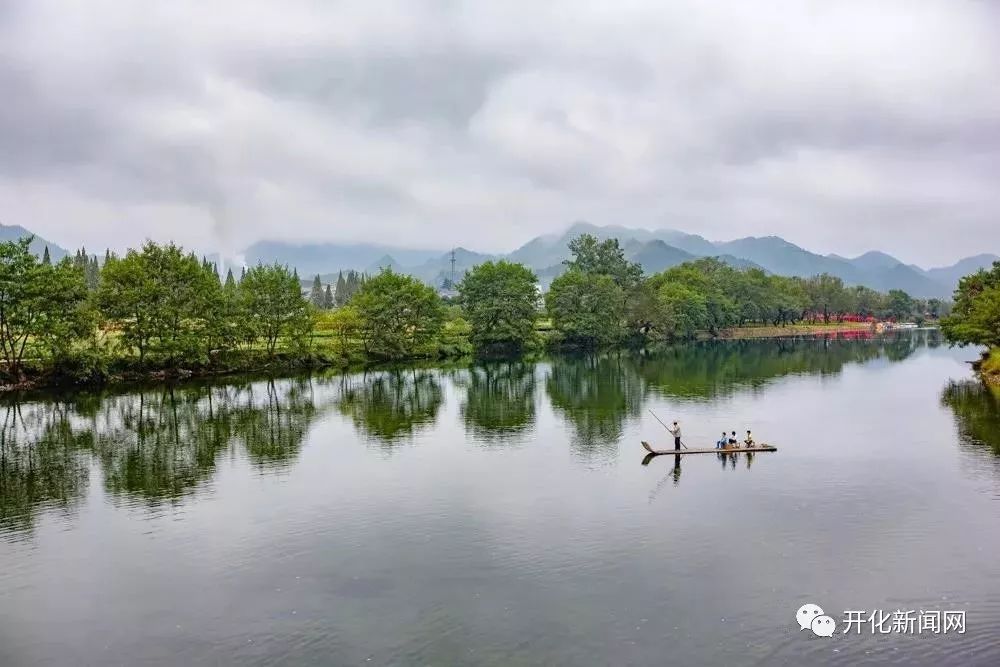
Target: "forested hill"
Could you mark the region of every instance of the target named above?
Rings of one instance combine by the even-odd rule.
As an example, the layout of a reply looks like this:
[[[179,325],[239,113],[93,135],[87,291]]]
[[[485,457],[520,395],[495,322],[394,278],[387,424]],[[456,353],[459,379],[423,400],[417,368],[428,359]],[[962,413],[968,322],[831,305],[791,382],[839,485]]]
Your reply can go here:
[[[919,298],[950,298],[960,277],[991,266],[999,258],[996,254],[986,253],[962,259],[951,265],[926,269],[900,260],[885,252],[870,251],[853,258],[812,252],[777,236],[753,237],[714,242],[697,235],[669,229],[650,230],[620,226],[599,226],[581,222],[571,226],[563,233],[535,237],[510,253],[485,253],[459,247],[423,249],[376,243],[292,243],[270,240],[253,243],[243,254],[248,265],[279,263],[296,269],[304,280],[319,274],[326,283],[351,270],[370,275],[385,267],[414,276],[431,285],[440,286],[452,278],[458,280],[467,271],[485,261],[503,259],[524,264],[536,273],[544,288],[564,270],[563,261],[569,258],[568,242],[581,234],[589,234],[600,240],[617,238],[629,261],[639,263],[647,274],[653,274],[700,257],[713,256],[736,268],[761,268],[774,275],[807,277],[824,273],[841,278],[847,285],[864,285],[883,292],[897,288]],[[69,254],[63,247],[36,235],[30,250],[40,256],[47,245],[53,261]],[[18,225],[0,225],[0,242],[32,234],[31,230]]]
[[[582,234],[589,234],[601,240],[617,237],[629,260],[640,264],[648,275],[700,257],[715,256],[737,268],[759,267],[775,275],[805,277],[825,273],[838,277],[849,285],[865,285],[881,291],[899,289],[920,298],[951,297],[960,276],[991,265],[999,256],[984,254],[963,259],[953,265],[927,269],[903,262],[884,252],[871,251],[854,258],[817,254],[776,236],[744,238],[714,243],[700,236],[669,229],[654,230],[576,223],[563,233],[536,237],[506,255],[481,253],[462,248],[454,249],[454,272],[458,278],[474,266],[491,259],[504,259],[524,264],[536,272],[544,287],[563,271],[562,262],[568,258],[568,241]],[[335,274],[339,271],[353,270],[370,273],[387,264],[434,285],[439,285],[452,275],[452,249],[419,250],[374,244],[315,244],[297,245],[269,241],[253,244],[245,254],[250,263],[277,261],[295,266],[302,276]]]
[[[49,249],[50,257],[52,261],[57,261],[68,255],[68,251],[58,245],[47,240],[39,236],[19,225],[8,225],[0,224],[0,242],[17,240],[23,237],[35,235],[30,247],[31,252],[40,257],[43,255],[46,245]]]

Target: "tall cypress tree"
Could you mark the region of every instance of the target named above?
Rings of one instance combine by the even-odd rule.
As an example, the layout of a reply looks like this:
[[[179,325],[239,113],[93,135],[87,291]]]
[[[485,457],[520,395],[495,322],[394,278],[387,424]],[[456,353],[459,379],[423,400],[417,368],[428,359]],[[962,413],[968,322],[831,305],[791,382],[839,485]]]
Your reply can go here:
[[[45,265],[51,265],[51,260],[50,256],[49,247],[46,245],[43,252],[42,263]]]
[[[351,269],[346,279],[346,291],[348,300],[356,293],[359,287],[359,277],[357,272]]]
[[[85,272],[86,282],[89,289],[94,290],[98,289],[100,278],[100,268],[96,256],[95,256],[86,261],[86,268]]]
[[[324,298],[324,303],[323,307],[326,309],[331,309],[334,305],[334,298],[330,284],[327,284],[325,289]]]
[[[347,287],[343,272],[339,272],[334,295],[334,302],[339,307],[345,305],[348,299]]]
[[[235,279],[231,268],[229,268],[227,274],[225,282],[225,286],[227,289],[235,287]]]
[[[311,304],[317,308],[323,308],[324,304],[324,294],[320,276],[317,274],[314,278],[309,298]]]

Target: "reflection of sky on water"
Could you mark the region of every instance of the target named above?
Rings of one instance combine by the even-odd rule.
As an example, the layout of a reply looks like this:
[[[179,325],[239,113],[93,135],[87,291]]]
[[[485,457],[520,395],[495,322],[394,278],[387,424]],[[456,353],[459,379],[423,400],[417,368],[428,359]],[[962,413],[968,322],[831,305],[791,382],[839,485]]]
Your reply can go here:
[[[0,600],[0,657],[10,664],[97,662],[125,654],[137,662],[329,662],[525,664],[662,664],[666,636],[679,664],[880,663],[974,664],[998,660],[991,630],[1000,619],[998,471],[990,435],[1000,432],[996,397],[970,384],[966,361],[976,354],[901,338],[888,341],[772,341],[690,346],[647,356],[622,353],[555,359],[536,365],[512,362],[179,388],[10,406],[3,434]],[[793,613],[803,601],[817,601],[826,609],[968,608],[970,628],[961,641],[841,641],[798,636]],[[712,442],[722,429],[753,432],[780,448],[774,455],[658,457],[643,467],[639,440],[668,441],[649,409],[665,420],[680,418],[689,446]]]

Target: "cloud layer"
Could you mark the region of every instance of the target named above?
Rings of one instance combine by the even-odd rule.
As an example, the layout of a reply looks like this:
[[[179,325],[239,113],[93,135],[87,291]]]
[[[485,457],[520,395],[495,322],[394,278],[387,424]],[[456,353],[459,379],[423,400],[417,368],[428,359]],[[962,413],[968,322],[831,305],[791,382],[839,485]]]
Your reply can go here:
[[[508,250],[535,235],[559,230],[573,220],[682,229],[716,239],[775,233],[813,249],[851,254],[877,246],[925,264],[947,263],[961,255],[1000,249],[1000,12],[984,0],[711,2],[463,2],[452,0],[381,2],[193,2],[0,0],[0,184],[0,222],[25,225],[64,245],[125,246],[149,237],[234,252],[257,239],[380,241],[426,247],[460,245],[485,250]]]

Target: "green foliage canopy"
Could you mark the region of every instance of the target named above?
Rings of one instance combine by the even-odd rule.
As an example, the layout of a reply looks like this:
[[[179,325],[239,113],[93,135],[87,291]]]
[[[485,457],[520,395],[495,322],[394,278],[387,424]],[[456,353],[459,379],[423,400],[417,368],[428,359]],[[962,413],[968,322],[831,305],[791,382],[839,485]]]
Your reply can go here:
[[[87,292],[84,273],[69,260],[53,265],[37,258],[29,249],[31,236],[19,240],[0,243],[0,345],[7,372],[17,380],[23,376],[23,363],[31,341],[39,343],[40,350],[55,356],[65,355],[73,342],[87,335],[92,329],[92,321],[86,306]]]
[[[286,266],[276,264],[272,265],[259,265],[249,269],[239,284],[239,301],[249,337],[263,342],[269,355],[274,355],[279,337],[286,337],[297,347],[303,346],[312,326],[309,305],[302,295],[298,278]]]
[[[360,333],[366,353],[377,358],[386,359],[398,359],[430,353],[429,347],[441,334],[444,318],[444,308],[440,298],[433,289],[410,276],[400,274],[386,268],[377,276],[364,282],[359,291],[351,299],[350,303],[356,310],[361,322]]]
[[[573,259],[563,262],[569,269],[592,275],[609,275],[620,288],[628,290],[638,285],[642,278],[643,273],[641,265],[627,260],[616,238],[599,241],[595,236],[584,234],[570,241],[569,246]]]
[[[993,347],[1000,347],[1000,262],[995,262],[989,271],[984,269],[961,279],[956,291],[951,315],[942,320],[941,327],[946,338],[953,343],[983,345]]]
[[[478,348],[501,347],[519,350],[533,337],[538,297],[535,274],[524,265],[503,261],[482,263],[466,274],[458,286],[464,316],[471,326],[470,340]]]
[[[618,342],[623,336],[623,319],[625,312],[624,291],[611,276],[583,272],[579,269],[571,268],[553,281],[545,298],[546,307],[556,328],[562,336],[565,343],[572,345],[591,348]]]
[[[144,363],[151,354],[168,363],[175,363],[179,360],[204,357],[217,330],[219,309],[222,293],[218,277],[192,254],[185,254],[180,247],[173,244],[163,245],[147,242],[140,251],[129,250],[124,258],[111,257],[101,272],[97,298],[100,309],[107,321],[120,330],[125,344],[138,350],[140,363]]]

